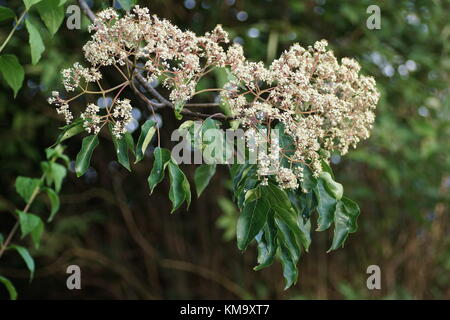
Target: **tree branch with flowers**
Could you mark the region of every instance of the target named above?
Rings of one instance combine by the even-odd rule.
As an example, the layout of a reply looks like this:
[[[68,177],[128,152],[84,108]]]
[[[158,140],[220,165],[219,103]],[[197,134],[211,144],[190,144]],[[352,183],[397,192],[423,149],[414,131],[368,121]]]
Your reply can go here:
[[[135,155],[135,162],[142,160],[147,149],[156,134],[157,141],[153,154],[153,165],[148,180],[150,192],[154,190],[168,172],[170,180],[169,196],[175,212],[185,201],[189,207],[191,194],[189,181],[168,149],[161,145],[161,129],[154,120],[147,120],[141,127],[141,132],[136,143],[126,128],[132,120],[132,99],[124,95],[126,88],[131,88],[155,116],[156,109],[171,108],[177,120],[190,119],[180,124],[180,130],[196,135],[193,120],[202,119],[200,133],[208,129],[226,127],[245,130],[245,141],[268,144],[271,153],[257,154],[257,162],[228,163],[235,201],[241,212],[236,227],[238,249],[244,250],[255,240],[258,248],[258,265],[253,269],[257,270],[270,266],[277,258],[281,263],[287,288],[296,283],[298,276],[297,266],[302,252],[308,251],[311,241],[312,216],[317,215],[317,231],[323,231],[334,225],[334,235],[330,250],[342,247],[348,235],[357,229],[356,220],[360,212],[358,204],[343,195],[343,186],[336,181],[329,165],[331,153],[345,154],[363,140],[368,139],[375,117],[374,113],[379,97],[374,78],[361,75],[359,63],[349,58],[337,59],[324,39],[307,48],[295,44],[269,66],[247,60],[242,46],[229,43],[228,33],[219,25],[202,36],[186,31],[138,6],[121,17],[114,9],[106,9],[95,15],[83,0],[78,2],[92,21],[89,31],[92,38],[82,47],[87,67],[77,62],[70,68],[62,71],[63,82],[67,95],[55,91],[48,100],[64,118],[67,123],[57,141],[57,145],[84,131],[88,132],[77,155],[75,169],[78,176],[82,176],[89,167],[90,160],[99,142],[98,135],[103,130],[108,130],[114,143],[118,162],[131,171],[129,151]],[[216,69],[224,70],[228,75],[228,81],[222,88],[196,89],[201,79]],[[207,163],[198,167],[194,178],[199,196],[216,171],[216,163]],[[78,113],[72,108],[72,103],[83,96],[99,96],[105,99],[107,94],[114,96],[110,104],[104,108],[92,103]],[[103,81],[103,72],[107,69],[116,72],[121,81],[108,89]],[[207,93],[215,93],[220,99],[207,103],[194,103],[192,98]],[[168,95],[164,96],[155,84],[160,82]],[[192,150],[205,148],[203,144],[193,143]],[[272,133],[275,129],[280,135],[274,140]],[[213,112],[214,108],[220,108],[226,112]],[[252,152],[251,147],[243,153]]]

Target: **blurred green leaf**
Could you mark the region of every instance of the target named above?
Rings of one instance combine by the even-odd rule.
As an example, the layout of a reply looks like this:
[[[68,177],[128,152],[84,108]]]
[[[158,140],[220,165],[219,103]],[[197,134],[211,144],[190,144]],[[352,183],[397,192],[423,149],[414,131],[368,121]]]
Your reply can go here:
[[[52,189],[50,188],[46,188],[45,190],[50,201],[51,208],[51,212],[47,222],[51,222],[58,211],[60,207],[60,202],[58,194]]]
[[[29,41],[31,52],[32,60],[32,64],[34,65],[38,63],[41,58],[43,52],[45,51],[45,47],[41,36],[38,30],[38,29],[30,19],[27,19],[25,22],[29,35]]]
[[[20,176],[16,178],[15,187],[16,191],[22,198],[26,203],[28,203],[32,196],[35,191],[36,193],[41,183],[40,179],[30,178]]]
[[[2,6],[0,6],[0,21],[2,21],[13,18],[16,16],[14,12],[10,9],[6,7]]]
[[[41,218],[38,216],[31,213],[23,212],[25,211],[16,210],[16,214],[18,214],[21,231],[21,237],[23,238],[29,234],[37,228],[38,228],[41,222]]]
[[[37,8],[41,18],[52,36],[57,32],[61,25],[64,19],[65,15],[64,7],[61,5],[60,0],[42,0],[37,6]]]
[[[16,97],[18,92],[22,86],[24,78],[24,69],[20,64],[16,56],[8,54],[9,55],[0,55],[0,71],[3,77],[8,84],[14,91],[14,97]]]
[[[27,267],[30,272],[30,281],[32,280],[34,275],[35,269],[35,265],[34,260],[27,249],[24,247],[16,245],[10,245],[9,248],[17,251],[24,261]]]
[[[11,300],[16,300],[17,298],[17,292],[11,281],[6,278],[2,276],[0,276],[0,282],[4,285],[8,292]]]
[[[24,3],[27,10],[28,10],[34,5],[42,1],[43,0],[23,0]]]

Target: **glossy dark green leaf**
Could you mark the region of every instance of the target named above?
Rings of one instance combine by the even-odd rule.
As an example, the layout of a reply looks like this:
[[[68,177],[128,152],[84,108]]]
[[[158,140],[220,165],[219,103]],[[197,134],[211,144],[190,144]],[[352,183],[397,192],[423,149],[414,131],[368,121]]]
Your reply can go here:
[[[275,223],[278,231],[277,233],[279,242],[283,244],[283,246],[287,248],[293,260],[298,261],[300,257],[301,248],[297,240],[298,237],[296,236],[295,231],[291,229],[289,225],[281,218],[275,216]]]
[[[342,198],[344,190],[342,184],[339,183],[333,180],[333,177],[327,172],[322,172],[319,177],[319,179],[322,179],[325,183],[325,187],[331,196],[332,195],[336,200],[340,200]]]
[[[189,208],[191,197],[189,182],[186,177],[182,171],[174,161],[169,161],[168,165],[170,181],[169,199],[171,200],[173,207],[171,213],[172,213],[180,207],[185,200]]]
[[[316,186],[314,190],[316,196],[317,202],[317,211],[319,216],[318,219],[318,226],[316,231],[322,231],[328,229],[334,221],[334,214],[336,207],[337,202],[335,198],[331,196],[325,187],[325,182],[321,179],[319,179]]]
[[[24,74],[25,74],[24,70],[16,56],[8,54],[9,55],[0,55],[0,71],[7,84],[12,88],[14,93],[14,97],[16,97],[18,92],[22,86],[24,78]]]
[[[38,28],[35,24],[31,19],[27,19],[25,22],[26,26],[29,36],[29,42],[31,53],[32,60],[32,64],[35,65],[38,63],[42,56],[42,54],[45,50],[45,47],[41,36]]]
[[[153,154],[154,158],[153,166],[150,174],[148,178],[148,182],[150,190],[150,194],[153,193],[154,188],[164,179],[164,175],[165,169],[171,159],[171,154],[169,150],[158,147],[156,147]]]
[[[172,202],[173,208],[171,212],[173,212],[178,209],[185,200],[186,200],[188,207],[189,207],[191,199],[190,188],[187,178],[177,164],[172,161],[171,160],[168,164],[170,183],[169,198]]]
[[[314,177],[313,176],[311,169],[306,165],[302,164],[298,165],[303,168],[303,181],[301,182],[301,186],[304,191],[311,192],[315,187],[317,183],[317,179]]]
[[[38,11],[42,20],[52,36],[57,32],[61,25],[64,20],[65,14],[64,7],[60,5],[60,0],[42,0],[37,6]]]
[[[297,261],[292,257],[290,252],[288,248],[283,244],[282,240],[279,239],[279,258],[282,265],[283,271],[283,275],[285,279],[285,290],[289,288],[297,282],[298,276]]]
[[[5,287],[7,290],[9,294],[10,300],[16,300],[17,298],[17,292],[10,280],[2,276],[0,276],[0,283],[2,283]]]
[[[245,250],[250,242],[255,238],[258,233],[259,233],[266,223],[270,207],[266,200],[261,198],[251,201],[245,203],[243,210],[238,219],[236,230],[238,248],[241,250]]]
[[[336,249],[343,245],[349,233],[356,232],[357,228],[357,219],[360,213],[359,206],[353,201],[346,197],[343,197],[342,200],[337,203],[335,214],[335,224],[333,240],[332,245],[329,251],[335,250]]]
[[[255,271],[260,270],[269,266],[273,263],[278,248],[277,241],[277,230],[274,223],[273,212],[269,212],[268,217],[266,224],[260,232],[255,238],[258,244],[258,259],[257,257],[258,265],[254,269]]]
[[[303,230],[299,226],[299,216],[292,205],[286,192],[273,184],[269,183],[269,185],[262,188],[263,193],[263,197],[269,202],[271,207],[275,213],[276,222],[279,220],[283,222],[289,229],[292,234],[295,238],[297,242],[303,246],[306,250],[309,246],[309,234],[304,234]]]
[[[145,152],[153,137],[156,131],[156,122],[155,122],[151,120],[147,120],[142,126],[140,135],[138,141],[136,145],[136,158],[135,163],[139,162],[140,161],[144,158]]]
[[[35,192],[38,192],[41,183],[40,179],[30,178],[20,176],[16,178],[15,187],[16,191],[22,198],[27,204]]]
[[[63,141],[68,139],[84,131],[83,122],[85,121],[82,119],[78,119],[73,122],[72,123],[61,128],[62,132],[58,137],[56,142],[55,145],[59,144]]]
[[[119,140],[114,134],[111,133],[111,137],[115,148],[117,159],[118,162],[124,167],[128,170],[131,171],[131,167],[130,166],[128,150],[130,145],[127,139],[124,134]],[[112,132],[112,127],[111,125],[109,126],[110,132]]]
[[[332,169],[328,163],[329,162],[327,162],[323,160],[321,160],[322,168],[324,172],[326,172],[330,174],[332,179],[335,179],[334,174]]]
[[[203,164],[196,169],[194,177],[195,187],[196,185],[197,196],[200,197],[200,196],[204,190],[208,185],[211,179],[214,175],[216,171],[216,164],[209,165],[207,164]]]
[[[27,267],[30,272],[30,281],[31,281],[34,275],[35,269],[35,265],[34,260],[27,249],[24,247],[16,245],[10,245],[9,248],[17,251],[24,261]]]
[[[83,140],[81,149],[77,155],[76,159],[75,168],[76,173],[78,177],[84,175],[88,169],[90,165],[90,161],[94,150],[97,147],[99,143],[97,135],[91,135],[84,138]]]
[[[51,222],[58,211],[60,207],[60,202],[58,194],[52,189],[50,188],[46,188],[45,190],[50,201],[50,205],[51,209],[50,215],[47,221],[50,222]]]
[[[10,9],[6,7],[2,6],[0,6],[0,21],[5,21],[3,20],[11,19],[15,17],[15,12]]]

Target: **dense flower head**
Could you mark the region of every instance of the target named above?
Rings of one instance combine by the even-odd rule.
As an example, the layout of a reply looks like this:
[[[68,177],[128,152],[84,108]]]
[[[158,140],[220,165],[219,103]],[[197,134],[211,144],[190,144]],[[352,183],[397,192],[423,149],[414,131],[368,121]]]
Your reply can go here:
[[[227,100],[233,112],[246,128],[254,129],[261,125],[270,126],[279,123],[283,125],[283,132],[292,138],[294,150],[281,151],[281,157],[288,158],[289,167],[282,167],[280,159],[271,164],[265,159],[261,159],[259,167],[260,176],[274,175],[281,185],[287,188],[297,187],[302,178],[302,167],[294,164],[308,165],[316,177],[322,172],[321,160],[325,160],[321,150],[345,154],[360,141],[368,138],[375,118],[374,111],[379,98],[374,79],[359,74],[360,66],[354,59],[344,58],[339,63],[331,50],[327,50],[327,42],[323,40],[306,49],[296,44],[284,53],[267,68],[261,63],[249,62],[244,58],[242,48],[238,45],[231,46],[227,52],[229,66],[234,77],[227,86],[228,90],[222,93],[223,98]],[[254,130],[250,130],[255,134],[260,134]],[[267,170],[270,164],[272,170]]]

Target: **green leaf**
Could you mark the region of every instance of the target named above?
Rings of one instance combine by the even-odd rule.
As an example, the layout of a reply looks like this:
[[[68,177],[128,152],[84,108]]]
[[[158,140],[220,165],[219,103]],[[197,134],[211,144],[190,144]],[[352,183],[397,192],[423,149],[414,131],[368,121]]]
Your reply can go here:
[[[262,198],[260,198],[253,201],[246,202],[238,220],[236,229],[237,239],[237,245],[240,250],[245,250],[250,242],[255,238],[258,233],[259,233],[266,223],[270,207],[266,200]]]
[[[357,228],[357,217],[359,216],[360,212],[359,206],[353,201],[346,197],[343,197],[342,200],[337,203],[335,214],[335,226],[333,240],[332,245],[329,251],[335,250],[336,249],[343,245],[349,233],[356,232]]]
[[[67,172],[67,170],[63,165],[53,162],[48,162],[41,162],[41,167],[44,173],[45,173],[47,185],[50,186],[53,184],[56,192],[60,192],[62,184],[63,181],[66,176]]]
[[[136,5],[137,1],[135,0],[117,0],[118,2],[124,10],[129,11]]]
[[[30,19],[27,19],[25,23],[29,34],[29,42],[31,51],[32,63],[34,66],[38,63],[41,58],[42,54],[45,50],[45,47],[41,36],[38,30],[38,29]]]
[[[141,132],[136,146],[136,158],[135,163],[136,163],[142,160],[144,156],[145,152],[153,137],[156,131],[156,122],[155,122],[151,120],[147,120],[142,126],[141,128]]]
[[[69,159],[64,153],[64,151],[65,147],[59,144],[52,148],[50,147],[46,149],[45,150],[47,160],[53,161],[59,159],[61,159],[65,161],[68,166],[70,161]]]
[[[255,271],[260,270],[269,266],[272,264],[278,248],[277,243],[277,230],[274,223],[273,211],[271,215],[269,211],[267,222],[263,229],[255,238],[258,244],[258,256],[257,260],[259,264],[254,269]]]
[[[0,21],[2,21],[13,18],[16,16],[13,10],[10,9],[6,7],[2,6],[0,6]]]
[[[6,288],[9,294],[11,300],[16,300],[17,298],[17,292],[15,288],[11,282],[10,281],[10,280],[2,276],[0,276],[0,281]]]
[[[331,167],[330,166],[325,160],[321,160],[322,167],[323,171],[329,173],[331,176],[333,180],[334,178],[334,174]]]
[[[294,261],[299,261],[301,249],[297,241],[297,237],[294,231],[279,217],[275,217],[275,223],[277,227],[278,231],[277,233],[279,241],[289,252],[290,255]]]
[[[61,25],[64,19],[65,15],[64,7],[60,5],[60,0],[43,0],[38,4],[37,9],[41,18],[52,36],[57,32]]]
[[[196,169],[194,177],[194,181],[196,186],[197,196],[200,197],[200,196],[209,183],[211,179],[214,175],[216,171],[216,164],[209,165],[207,164],[203,164]]]
[[[36,249],[38,249],[40,245],[41,240],[44,229],[44,224],[42,220],[40,220],[37,226],[31,233],[31,237],[34,245]]]
[[[14,97],[16,97],[18,92],[22,86],[24,78],[24,70],[20,63],[15,55],[0,55],[0,71],[8,85],[13,89],[14,93]]]
[[[42,222],[40,217],[31,213],[24,212],[19,210],[16,210],[17,215],[18,214],[19,218],[19,222],[21,230],[21,235],[22,239],[27,235],[39,227],[40,223]]]
[[[51,208],[51,212],[49,217],[47,221],[50,222],[51,222],[58,211],[60,207],[60,202],[58,194],[52,189],[50,188],[46,188],[45,190],[50,201]]]
[[[42,1],[40,0],[23,0],[24,3],[27,10],[28,10],[34,5]]]
[[[185,101],[177,101],[176,103],[175,101],[174,108],[175,116],[177,120],[181,120],[182,118],[182,116],[181,111],[183,110],[185,103]]]
[[[170,180],[169,199],[171,200],[173,208],[172,208],[171,214],[180,207],[185,200],[186,200],[188,208],[191,200],[191,196],[189,183],[186,177],[182,171],[177,164],[172,161],[168,163],[169,174]]]
[[[303,217],[299,216],[298,219],[298,224],[301,231],[302,239],[302,244],[305,249],[306,252],[308,252],[310,246],[312,241],[311,236],[311,221],[310,219],[304,220]]]
[[[30,272],[30,281],[32,280],[34,275],[35,269],[35,265],[34,260],[27,249],[24,247],[16,245],[11,245],[9,248],[17,251],[24,261],[27,267]]]
[[[123,166],[129,171],[131,171],[129,160],[128,150],[129,146],[127,139],[124,134],[119,140],[113,133],[112,135],[112,127],[110,124],[109,127],[111,134],[112,140],[115,147],[117,159],[119,163]]]
[[[85,174],[89,167],[93,151],[97,147],[99,143],[97,135],[91,135],[84,138],[83,140],[81,149],[76,158],[75,169],[78,178],[79,177]]]
[[[16,178],[15,186],[16,192],[20,195],[25,202],[28,203],[32,196],[34,192],[39,192],[35,190],[39,188],[41,182],[40,179],[31,178],[20,176]]]
[[[2,233],[0,233],[0,246],[2,246],[4,241],[4,237]]]
[[[286,283],[284,289],[286,290],[297,282],[298,276],[297,261],[295,261],[291,255],[289,249],[280,242],[279,243],[279,258],[281,262],[283,269],[283,274]]]
[[[263,198],[267,199],[270,204],[271,208],[275,211],[275,219],[276,223],[279,220],[283,222],[288,227],[290,231],[294,236],[297,242],[303,246],[307,250],[309,246],[310,239],[310,234],[305,234],[303,230],[299,227],[299,217],[292,204],[286,192],[275,185],[269,182],[269,185],[262,188],[263,192]],[[278,227],[280,225],[277,223]]]
[[[328,229],[334,220],[334,214],[336,207],[337,202],[335,198],[329,194],[325,186],[325,182],[321,179],[319,179],[315,188],[314,191],[317,201],[317,211],[319,215],[318,220],[318,226],[316,231],[322,231]]]
[[[343,188],[342,184],[338,183],[337,182],[333,180],[333,178],[330,173],[326,172],[322,172],[319,177],[321,179],[325,182],[325,187],[329,193],[331,195],[337,200],[341,199],[343,195]]]
[[[153,193],[154,188],[163,180],[164,176],[164,172],[167,165],[171,159],[171,154],[169,150],[158,147],[154,151],[154,161],[152,169],[150,174],[148,178],[148,182],[150,190],[150,194]]]
[[[84,127],[83,126],[84,120],[82,119],[78,119],[73,122],[72,123],[61,128],[62,132],[58,137],[56,142],[55,145],[59,144],[63,141],[72,137],[84,131]]]

